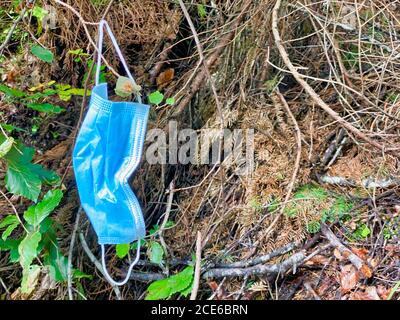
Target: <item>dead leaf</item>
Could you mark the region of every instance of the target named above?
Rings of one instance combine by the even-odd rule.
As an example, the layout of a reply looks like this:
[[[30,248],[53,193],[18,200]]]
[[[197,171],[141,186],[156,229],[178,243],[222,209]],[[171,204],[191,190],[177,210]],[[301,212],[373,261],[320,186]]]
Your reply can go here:
[[[341,289],[342,293],[346,293],[350,291],[355,288],[358,282],[359,278],[358,273],[356,269],[353,265],[350,264],[345,266],[341,267],[340,280]]]
[[[372,276],[372,271],[370,267],[368,265],[364,264],[363,264],[360,270],[361,273],[367,278],[371,278]]]
[[[391,292],[391,289],[388,289],[381,285],[378,285],[377,288],[377,292],[379,296],[380,296],[382,300],[387,300]]]
[[[159,90],[160,89],[161,89],[168,85],[173,79],[174,77],[174,70],[173,68],[169,68],[159,74],[156,80],[156,82]]]
[[[381,300],[381,299],[378,294],[375,286],[369,286],[371,287],[367,287],[364,292],[360,291],[352,293],[350,296],[350,300]]]
[[[367,249],[363,248],[351,248],[351,251],[355,254],[360,258],[365,261],[367,260],[369,252]]]
[[[334,256],[340,261],[343,261],[345,259],[339,250],[340,249],[335,248],[333,252]]]
[[[328,263],[330,259],[322,255],[316,255],[306,262],[306,265],[324,265]]]

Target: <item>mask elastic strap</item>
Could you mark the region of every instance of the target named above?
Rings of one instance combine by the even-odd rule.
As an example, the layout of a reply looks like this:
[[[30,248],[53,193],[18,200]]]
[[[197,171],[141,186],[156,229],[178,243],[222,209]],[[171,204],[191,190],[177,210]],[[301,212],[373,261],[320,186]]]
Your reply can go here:
[[[103,29],[105,25],[106,29],[106,30],[110,38],[119,58],[123,66],[128,77],[132,82],[135,86],[137,85],[132,75],[129,70],[129,69],[120,49],[114,36],[108,24],[105,20],[101,20],[99,24],[98,46],[97,48],[98,52],[96,70],[95,81],[96,87],[99,83],[102,52],[103,38],[104,31]],[[137,94],[137,99],[140,104],[141,102],[141,98],[139,94]]]
[[[136,265],[139,260],[140,256],[140,240],[139,238],[138,242],[135,260],[131,263],[128,269],[127,274],[124,280],[118,282],[113,279],[112,278],[109,274],[107,270],[105,258],[105,248],[104,244],[101,244],[102,263],[104,275],[106,278],[112,285],[117,286],[121,286],[127,283],[127,282],[130,278],[130,276],[132,272],[133,267]]]

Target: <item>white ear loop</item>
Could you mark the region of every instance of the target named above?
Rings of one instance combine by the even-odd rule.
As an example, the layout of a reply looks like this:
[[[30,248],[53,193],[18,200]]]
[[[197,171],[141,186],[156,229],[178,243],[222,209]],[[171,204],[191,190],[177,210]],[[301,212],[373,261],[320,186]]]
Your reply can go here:
[[[118,282],[113,279],[109,274],[107,270],[105,258],[105,248],[104,244],[101,244],[102,265],[105,278],[113,285],[116,286],[121,286],[127,283],[130,278],[130,276],[132,272],[133,267],[136,265],[139,260],[140,256],[140,239],[138,239],[137,244],[137,248],[135,260],[131,263],[128,269],[127,274],[124,280]]]
[[[99,23],[99,27],[98,46],[97,48],[98,52],[96,69],[95,82],[96,87],[99,83],[100,71],[102,54],[103,34],[103,29],[105,25],[108,34],[116,51],[119,58],[123,66],[128,77],[136,87],[137,85],[132,75],[129,70],[129,69],[120,49],[114,36],[108,24],[105,20],[101,20]],[[141,99],[140,94],[137,94],[137,99],[139,103],[142,103]]]

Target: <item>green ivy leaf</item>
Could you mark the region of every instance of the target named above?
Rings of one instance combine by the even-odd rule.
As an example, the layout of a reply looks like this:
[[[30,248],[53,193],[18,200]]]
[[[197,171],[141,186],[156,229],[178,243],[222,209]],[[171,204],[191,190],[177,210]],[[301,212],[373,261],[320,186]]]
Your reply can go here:
[[[123,259],[128,254],[130,247],[130,245],[128,244],[117,244],[116,247],[116,253],[118,258]]]
[[[0,158],[1,158],[7,154],[11,149],[15,141],[14,138],[10,137],[1,136],[0,139]]]
[[[149,257],[151,262],[159,265],[160,264],[161,264],[163,259],[164,253],[163,247],[161,246],[159,242],[153,241],[150,242],[149,251]]]
[[[48,63],[52,63],[54,57],[53,53],[49,50],[42,47],[38,45],[34,45],[36,46],[32,46],[31,51],[32,54],[41,60]]]
[[[164,96],[160,91],[156,91],[152,93],[148,96],[149,103],[150,102],[152,104],[158,105],[163,101],[164,97]]]
[[[59,204],[63,196],[62,190],[57,189],[55,190],[51,190],[47,192],[42,201],[36,204],[31,206],[26,210],[24,214],[24,218],[28,223],[34,227],[37,227]]]
[[[25,238],[23,239],[19,245],[18,250],[20,257],[19,261],[22,267],[25,269],[29,267],[34,259],[36,258],[38,253],[37,250],[39,243],[41,239],[41,233],[38,231],[35,232],[27,234]]]
[[[165,279],[159,280],[152,283],[147,289],[148,293],[145,298],[145,300],[157,300],[164,299],[168,298],[174,294],[179,292],[187,293],[188,287],[192,285],[193,280],[194,268],[193,266],[187,266],[185,269],[177,274]]]
[[[30,103],[26,106],[32,109],[40,112],[49,113],[60,113],[64,111],[65,111],[65,109],[59,106],[50,104],[48,103]]]

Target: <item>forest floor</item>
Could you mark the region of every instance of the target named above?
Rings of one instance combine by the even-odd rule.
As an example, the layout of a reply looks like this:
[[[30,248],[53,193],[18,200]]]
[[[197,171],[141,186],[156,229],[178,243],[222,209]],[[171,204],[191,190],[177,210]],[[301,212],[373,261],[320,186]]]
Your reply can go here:
[[[260,299],[373,300],[400,299],[400,1],[320,1],[240,0],[224,1],[100,0],[64,0],[10,1],[0,0],[0,170],[0,234],[0,299],[188,299]],[[94,85],[95,44],[97,40],[97,22],[103,17],[107,20],[139,85],[144,102],[151,105],[148,130],[158,128],[167,132],[172,120],[181,129],[194,129],[197,133],[207,129],[254,130],[254,167],[243,175],[243,163],[230,161],[220,154],[217,164],[151,164],[144,159],[134,175],[132,186],[142,205],[147,231],[140,260],[127,285],[117,288],[110,285],[102,275],[96,235],[80,206],[71,160],[72,149]],[[107,249],[107,260],[113,277],[123,277],[135,252],[134,245]],[[105,36],[104,55],[107,66],[102,67],[101,76],[112,88],[123,69],[109,39]],[[28,211],[44,214],[39,223],[30,221]],[[54,206],[50,200],[56,200],[58,189],[63,193]],[[213,145],[220,141],[215,133]],[[144,152],[152,141],[147,139]],[[29,149],[35,154],[28,160]]]

